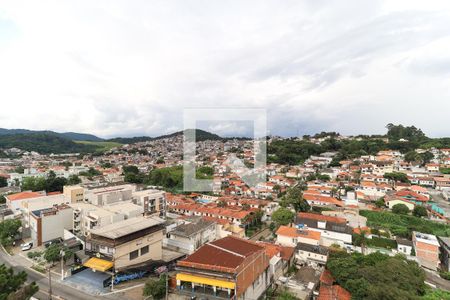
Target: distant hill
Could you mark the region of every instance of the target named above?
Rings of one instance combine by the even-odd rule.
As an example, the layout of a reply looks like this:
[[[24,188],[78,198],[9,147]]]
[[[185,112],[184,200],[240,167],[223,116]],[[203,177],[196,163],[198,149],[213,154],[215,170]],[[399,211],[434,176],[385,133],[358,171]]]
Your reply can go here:
[[[79,133],[73,132],[63,132],[65,133],[60,133],[60,135],[66,138],[77,141],[88,141],[97,142],[104,141],[104,139],[98,137],[92,134]]]
[[[35,151],[43,154],[58,153],[87,153],[96,151],[97,147],[93,145],[80,144],[59,135],[52,133],[20,133],[16,134],[6,134],[0,135],[0,148],[6,149],[7,148],[17,148],[28,151]]]
[[[54,135],[58,136],[72,140],[87,141],[103,141],[103,139],[91,134],[80,133],[72,132],[68,132],[60,133],[52,131],[45,130],[41,131],[24,129],[10,129],[0,128],[0,136],[4,135],[27,134],[43,134]]]
[[[106,140],[109,142],[113,142],[123,144],[131,144],[141,142],[150,141],[154,139],[154,138],[146,136],[142,136],[138,137],[119,137]]]
[[[0,148],[4,149],[13,147],[28,151],[35,151],[43,154],[56,153],[90,153],[108,150],[121,144],[131,144],[141,142],[164,139],[183,135],[184,131],[180,131],[165,135],[154,137],[145,136],[131,137],[120,137],[108,139],[103,139],[91,134],[68,132],[60,133],[52,131],[38,131],[23,129],[8,129],[0,128]],[[218,135],[200,129],[196,129],[196,141],[215,140],[228,140],[234,138],[223,138]],[[195,129],[187,129],[191,131]]]
[[[195,129],[196,138],[196,141],[215,140],[222,140],[223,138],[216,134],[211,133],[200,129]],[[171,134],[165,135],[164,135],[154,138],[155,140],[160,139],[169,138],[182,135],[184,134],[184,131],[179,131]],[[187,129],[186,132],[192,132],[194,129]]]
[[[107,141],[119,143],[124,144],[130,144],[134,143],[143,142],[168,138],[174,137],[178,136],[183,135],[184,131],[180,131],[169,134],[155,137],[144,136],[124,138],[124,137],[113,138],[108,140]],[[199,129],[196,129],[196,140],[198,141],[213,140],[222,140],[223,138],[218,135]],[[194,129],[186,129],[191,131]]]

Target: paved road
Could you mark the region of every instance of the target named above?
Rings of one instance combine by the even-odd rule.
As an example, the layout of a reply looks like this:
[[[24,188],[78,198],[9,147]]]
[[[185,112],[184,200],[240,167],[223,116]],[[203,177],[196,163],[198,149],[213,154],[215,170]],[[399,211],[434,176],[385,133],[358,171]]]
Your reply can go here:
[[[48,277],[33,271],[25,267],[21,266],[16,262],[14,257],[9,256],[0,248],[0,264],[5,264],[8,266],[12,266],[16,272],[25,271],[28,275],[28,282],[32,282],[34,281],[38,284],[39,288],[39,292],[33,297],[40,299],[50,299],[48,291],[49,291],[49,286]],[[53,295],[52,299],[88,300],[101,299],[119,299],[118,295],[100,296],[93,296],[85,293],[72,287],[59,283],[58,282],[57,276],[53,275],[52,278],[52,287]]]
[[[445,290],[450,290],[450,281],[444,279],[439,276],[434,272],[433,272],[426,270],[426,281],[435,285],[437,286],[435,287]]]
[[[257,241],[261,238],[265,239],[271,236],[272,233],[271,232],[269,228],[266,228],[264,229],[253,236],[252,235],[251,240]]]

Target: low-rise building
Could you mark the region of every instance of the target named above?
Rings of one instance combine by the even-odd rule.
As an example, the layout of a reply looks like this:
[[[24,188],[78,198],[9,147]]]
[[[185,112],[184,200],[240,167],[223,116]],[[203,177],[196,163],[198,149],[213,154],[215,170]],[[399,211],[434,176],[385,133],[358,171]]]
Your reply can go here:
[[[150,215],[160,216],[164,216],[166,211],[166,205],[165,192],[160,190],[148,189],[149,190],[136,191],[132,193],[132,199],[135,204],[142,206],[145,214]]]
[[[321,245],[327,246],[331,246],[333,244],[337,244],[342,246],[345,244],[352,244],[352,230],[347,224],[346,219],[310,213],[299,213],[296,218],[296,225],[311,231],[315,231],[321,233]]]
[[[402,238],[397,237],[396,239],[397,243],[397,251],[400,253],[407,255],[411,255],[412,253],[413,246],[413,242],[409,240]]]
[[[319,245],[321,237],[321,233],[320,232],[292,227],[284,226],[280,226],[276,232],[277,238],[276,240],[277,244],[284,245],[282,246],[296,247],[298,243],[303,243],[313,245]]]
[[[413,231],[412,238],[414,249],[420,265],[426,268],[433,270],[437,270],[440,264],[439,253],[439,249],[440,245],[435,235],[427,234]]]
[[[72,222],[72,208],[65,204],[55,206],[55,207],[35,210],[30,213],[29,225],[31,233],[31,237],[35,245],[39,246],[48,241],[59,238],[64,238],[64,229],[72,230],[73,223]]]
[[[80,186],[64,186],[63,189],[63,193],[66,198],[72,203],[83,202],[84,200],[84,188]]]
[[[104,226],[98,229],[91,230],[89,235],[86,240],[86,254],[92,257],[108,262],[110,267],[117,271],[123,270],[132,266],[153,261],[157,261],[162,260],[162,244],[164,225],[164,220],[157,217],[136,217]],[[87,266],[96,269],[88,261]]]
[[[206,244],[191,255],[177,263],[177,274],[176,276],[178,292],[193,297],[213,297],[216,299],[257,299],[263,295],[270,283],[269,257],[266,254],[265,247],[254,242],[230,236],[222,239]]]
[[[171,248],[176,248],[174,249],[183,253],[191,254],[197,250],[201,246],[216,239],[216,223],[212,221],[205,220],[202,218],[197,218],[197,220],[179,225],[172,230],[166,234],[166,238],[164,238],[164,246]]]
[[[296,255],[297,263],[304,263],[308,265],[319,266],[323,266],[327,263],[328,255],[329,251],[327,247],[325,247],[318,245],[313,245],[302,243],[298,243],[296,247]]]

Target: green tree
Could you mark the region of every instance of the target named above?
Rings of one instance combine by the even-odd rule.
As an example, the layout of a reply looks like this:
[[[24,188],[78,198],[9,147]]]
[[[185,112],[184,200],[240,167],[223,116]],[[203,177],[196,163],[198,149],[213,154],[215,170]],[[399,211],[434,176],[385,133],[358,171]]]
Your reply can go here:
[[[46,189],[46,179],[42,177],[25,177],[22,182],[21,188],[23,189],[21,190],[41,191]]]
[[[0,267],[0,300],[21,299],[28,299],[38,291],[39,289],[35,282],[28,284],[30,285],[25,284],[27,279],[27,274],[23,271],[15,274],[13,268],[8,267],[3,264]]]
[[[375,205],[379,208],[381,208],[385,206],[385,202],[383,198],[381,198],[375,201]]]
[[[8,185],[7,180],[5,177],[1,176],[0,177],[0,188],[2,187],[6,187]]]
[[[48,262],[53,264],[56,262],[60,261],[61,257],[61,252],[63,249],[64,253],[64,261],[68,260],[69,259],[73,256],[73,251],[64,246],[60,244],[52,244],[45,250],[44,255],[44,259]]]
[[[68,185],[76,185],[81,183],[81,179],[76,175],[70,175],[67,182]]]
[[[365,256],[359,253],[349,254],[345,252],[335,252],[331,251],[327,266],[337,283],[349,291],[352,295],[352,299],[417,299],[425,294],[426,286],[424,282],[425,278],[425,272],[420,268],[416,262],[410,261],[401,255],[390,257],[387,255],[379,253],[375,253]]]
[[[11,220],[7,220],[0,222],[0,243],[5,246],[13,245],[12,244],[16,235],[18,235],[19,231],[22,225],[20,220],[13,219]]]
[[[400,204],[395,204],[392,208],[392,212],[396,214],[398,214],[405,215],[409,213],[409,208],[404,204],[398,203]]]
[[[139,174],[139,170],[137,166],[131,165],[127,165],[129,166],[123,166],[122,170],[124,174],[128,173]]]
[[[286,289],[282,291],[277,295],[276,300],[296,300],[297,298],[296,296],[292,294],[287,290]]]
[[[394,181],[397,181],[405,183],[409,183],[409,180],[406,174],[405,173],[397,172],[394,172],[390,173],[386,173],[384,174],[384,178]]]
[[[419,160],[419,158],[418,153],[414,150],[407,152],[404,157],[405,161],[410,162],[415,162]]]
[[[427,217],[428,215],[427,209],[423,206],[419,205],[416,205],[413,210],[412,214],[417,217]]]
[[[272,219],[278,226],[281,225],[286,225],[292,222],[294,218],[295,214],[289,209],[288,208],[280,207],[279,209],[272,214]]]
[[[163,299],[165,297],[166,291],[166,276],[168,275],[162,274],[159,279],[151,278],[148,279],[145,284],[143,292],[143,296],[150,296],[155,300]]]
[[[281,198],[280,203],[281,207],[290,207],[294,208],[296,212],[305,212],[310,210],[311,208],[307,201],[303,199],[303,194],[300,186],[295,186],[288,189],[285,195]]]

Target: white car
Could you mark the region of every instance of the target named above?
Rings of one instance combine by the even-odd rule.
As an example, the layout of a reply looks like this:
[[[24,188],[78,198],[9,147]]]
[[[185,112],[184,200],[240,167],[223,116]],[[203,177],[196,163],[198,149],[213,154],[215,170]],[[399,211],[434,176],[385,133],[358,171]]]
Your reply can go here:
[[[33,245],[33,243],[32,242],[28,242],[28,243],[21,244],[21,249],[22,251],[26,251],[32,249]]]

